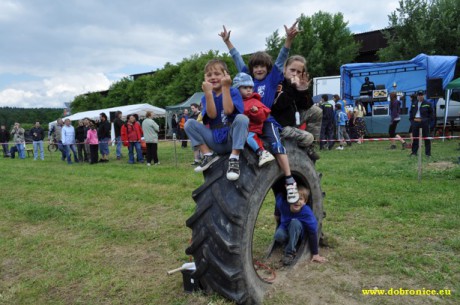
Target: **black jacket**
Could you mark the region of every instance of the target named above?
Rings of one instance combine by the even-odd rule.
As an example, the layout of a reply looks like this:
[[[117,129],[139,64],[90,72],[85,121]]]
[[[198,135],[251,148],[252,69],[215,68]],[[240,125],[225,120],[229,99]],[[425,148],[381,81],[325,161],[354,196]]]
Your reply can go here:
[[[276,98],[272,106],[271,110],[271,114],[282,127],[289,126],[296,127],[295,120],[295,111],[301,112],[303,110],[307,110],[314,105],[313,104],[311,97],[307,94],[307,90],[303,90],[301,91],[297,90],[295,86],[291,85],[290,81],[284,79],[281,85],[281,89]]]
[[[117,118],[113,121],[114,125],[115,137],[120,137],[121,135],[121,129],[124,123],[120,118]]]
[[[420,116],[423,122],[424,121],[430,121],[434,119],[434,113],[433,108],[431,104],[425,100],[421,102]],[[414,101],[411,105],[409,119],[412,123],[414,119],[418,110],[418,101]]]
[[[4,130],[0,130],[0,143],[8,143],[10,139],[10,137],[9,133],[6,129]]]
[[[78,126],[76,129],[76,133],[75,138],[77,143],[84,143],[84,140],[85,142],[87,136],[87,132],[88,128],[84,126]]]
[[[101,140],[105,138],[110,138],[111,136],[111,126],[109,122],[107,121],[101,121],[98,128],[98,139]]]
[[[29,132],[29,136],[33,138],[31,139],[34,141],[41,141],[43,140],[45,135],[44,132],[43,128],[39,127],[33,127]],[[36,135],[33,134],[35,133]]]
[[[322,109],[323,113],[322,121],[333,121],[335,112],[334,113],[334,108],[331,103],[322,101],[319,107]]]

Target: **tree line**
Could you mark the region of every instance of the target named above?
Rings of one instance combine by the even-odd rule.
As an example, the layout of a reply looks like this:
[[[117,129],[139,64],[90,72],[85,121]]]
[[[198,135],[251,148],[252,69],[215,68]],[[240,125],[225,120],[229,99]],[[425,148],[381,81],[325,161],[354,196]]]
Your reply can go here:
[[[5,107],[0,107],[0,124],[5,125],[8,130],[13,126],[15,122],[19,122],[24,129],[29,129],[38,121],[40,122],[43,128],[47,129],[48,123],[55,120],[59,117],[63,116],[64,109],[56,108],[27,108]]]

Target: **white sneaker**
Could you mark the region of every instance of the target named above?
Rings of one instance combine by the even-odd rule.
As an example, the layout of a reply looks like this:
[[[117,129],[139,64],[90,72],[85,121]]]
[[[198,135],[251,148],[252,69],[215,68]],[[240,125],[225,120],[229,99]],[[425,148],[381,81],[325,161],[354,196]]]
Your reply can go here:
[[[295,184],[292,184],[286,185],[287,195],[287,200],[289,204],[293,204],[299,201],[299,195],[296,182]]]
[[[343,146],[340,146],[335,149],[337,150],[343,150],[344,149]]]
[[[239,164],[239,160],[232,158],[230,158],[228,163],[229,165],[226,176],[228,180],[233,181],[237,180],[239,178],[240,174]]]
[[[275,158],[271,153],[265,150],[264,150],[260,156],[259,157],[259,161],[258,166],[260,167],[264,165],[266,163],[274,160]]]
[[[147,163],[147,166],[151,166],[151,163]]]

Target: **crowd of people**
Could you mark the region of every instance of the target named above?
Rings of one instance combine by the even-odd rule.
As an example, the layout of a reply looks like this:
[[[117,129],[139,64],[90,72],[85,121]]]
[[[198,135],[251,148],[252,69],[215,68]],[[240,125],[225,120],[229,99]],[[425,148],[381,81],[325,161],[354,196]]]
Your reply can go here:
[[[78,121],[78,125],[75,129],[70,120],[59,118],[51,127],[48,133],[49,144],[55,146],[60,153],[62,162],[66,160],[68,164],[88,162],[89,164],[104,163],[109,162],[110,151],[109,146],[112,142],[111,137],[111,125],[106,114],[101,112],[98,120],[93,120],[86,118]],[[119,110],[114,121],[116,156],[119,161],[122,157],[122,144],[128,148],[128,164],[144,163],[144,154],[140,143],[145,143],[146,151],[147,166],[158,165],[158,140],[159,126],[153,119],[153,112],[147,112],[141,127],[137,113],[126,116],[126,122],[122,120],[122,114]],[[17,121],[10,132],[6,130],[6,126],[1,124],[0,137],[4,157],[15,158],[17,152],[19,159],[26,159],[26,134],[32,139],[34,160],[45,160],[44,147],[45,132],[38,121],[27,133]],[[14,144],[10,149],[9,144],[11,139]],[[136,149],[136,158],[133,156]]]

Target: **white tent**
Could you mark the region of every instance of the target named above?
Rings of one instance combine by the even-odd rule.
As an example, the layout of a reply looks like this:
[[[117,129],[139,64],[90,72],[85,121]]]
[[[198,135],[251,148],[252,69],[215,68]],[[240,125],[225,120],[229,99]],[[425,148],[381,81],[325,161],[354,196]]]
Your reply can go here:
[[[154,117],[164,117],[166,113],[164,109],[147,104],[137,104],[133,105],[130,105],[113,107],[104,109],[94,110],[76,113],[72,115],[68,116],[62,119],[69,119],[72,121],[88,118],[94,120],[99,120],[99,115],[103,112],[109,117],[111,112],[121,111],[124,119],[125,119],[127,115],[132,114],[137,114],[141,118],[145,118],[146,111],[151,111],[154,113]],[[49,123],[51,124],[55,123],[57,121],[54,121]]]
[[[146,104],[140,104],[121,106],[108,108],[104,109],[94,110],[76,113],[72,115],[62,118],[65,119],[69,119],[72,121],[80,120],[86,118],[93,120],[99,120],[100,113],[105,113],[109,119],[110,117],[110,112],[121,111],[123,119],[125,120],[127,115],[133,114],[137,114],[140,119],[145,118],[146,112],[151,110],[154,114],[154,117],[165,117],[166,113],[165,109],[153,106],[149,104],[145,103]],[[49,128],[56,123],[58,121],[54,121],[49,123]],[[112,137],[114,133],[112,130]]]
[[[72,115],[68,116],[62,119],[70,119],[71,121],[80,120],[86,118],[93,120],[99,120],[99,116],[103,111],[110,119],[110,112],[122,111],[123,120],[127,118],[125,117],[130,114],[137,114],[141,118],[145,118],[146,111],[151,111],[154,113],[154,117],[165,117],[166,113],[164,109],[147,104],[136,104],[134,105],[130,105],[114,107],[104,109],[94,110],[76,113]],[[55,121],[49,123],[49,127],[57,122]]]

